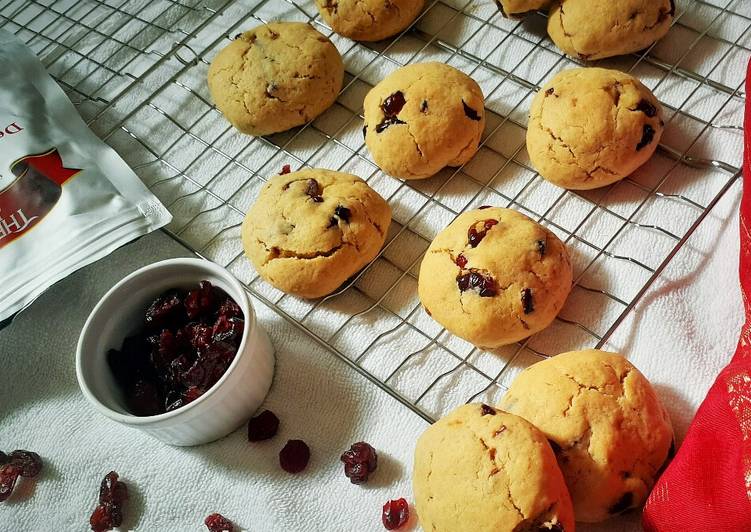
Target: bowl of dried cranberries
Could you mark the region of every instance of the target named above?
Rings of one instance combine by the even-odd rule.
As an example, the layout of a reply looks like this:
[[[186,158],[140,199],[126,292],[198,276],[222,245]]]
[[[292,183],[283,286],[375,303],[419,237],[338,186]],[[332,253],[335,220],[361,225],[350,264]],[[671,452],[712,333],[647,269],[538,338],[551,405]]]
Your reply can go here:
[[[197,445],[218,439],[242,425],[261,404],[270,387],[274,369],[274,351],[267,334],[257,322],[253,308],[244,287],[225,269],[209,261],[190,258],[178,258],[151,264],[130,274],[109,290],[95,306],[82,329],[76,353],[76,369],[79,385],[85,397],[102,414],[125,425],[138,428],[167,443],[175,445]]]

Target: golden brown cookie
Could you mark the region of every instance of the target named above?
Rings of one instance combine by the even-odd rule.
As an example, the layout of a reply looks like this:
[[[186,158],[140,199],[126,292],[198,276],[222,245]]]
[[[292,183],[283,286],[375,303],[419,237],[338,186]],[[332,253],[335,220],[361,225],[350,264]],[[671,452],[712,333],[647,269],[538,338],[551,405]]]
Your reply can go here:
[[[320,14],[325,21],[336,33],[357,41],[377,41],[393,36],[407,28],[419,14],[424,5],[424,0],[316,0],[316,5]]]
[[[323,35],[308,24],[293,22],[277,22],[257,27],[240,35],[218,53],[212,61],[208,73],[208,85],[212,98],[220,112],[241,132],[261,136],[283,131],[304,124],[318,116],[333,104],[342,86],[344,71],[342,59],[335,46]]]
[[[299,171],[273,177],[263,187],[256,201],[247,214],[242,226],[242,238],[245,251],[261,277],[282,291],[307,298],[321,297],[332,292],[371,261],[382,247],[390,221],[390,209],[386,201],[358,177],[350,174],[320,169],[305,169]]]

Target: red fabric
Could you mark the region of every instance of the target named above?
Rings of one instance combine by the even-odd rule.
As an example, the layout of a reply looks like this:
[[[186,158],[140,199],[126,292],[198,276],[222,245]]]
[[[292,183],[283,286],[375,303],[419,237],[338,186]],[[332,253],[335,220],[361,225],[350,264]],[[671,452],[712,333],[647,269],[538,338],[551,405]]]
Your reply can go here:
[[[643,526],[647,532],[710,532],[751,531],[751,244],[751,97],[751,62],[746,79],[746,96],[744,163],[744,191],[740,212],[740,277],[746,320],[742,329],[736,352],[730,364],[721,372],[698,411],[676,456],[657,483],[648,500],[643,515]]]

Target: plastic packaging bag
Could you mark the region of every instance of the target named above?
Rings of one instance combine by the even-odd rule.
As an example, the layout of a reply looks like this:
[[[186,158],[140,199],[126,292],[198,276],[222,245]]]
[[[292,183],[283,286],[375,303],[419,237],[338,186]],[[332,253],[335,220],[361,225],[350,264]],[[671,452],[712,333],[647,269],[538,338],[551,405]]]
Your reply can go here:
[[[89,130],[63,91],[46,72],[37,58],[18,38],[0,29],[0,71],[4,72],[0,92],[0,322],[26,306],[52,284],[79,268],[108,254],[118,247],[169,222],[172,216],[120,157]]]

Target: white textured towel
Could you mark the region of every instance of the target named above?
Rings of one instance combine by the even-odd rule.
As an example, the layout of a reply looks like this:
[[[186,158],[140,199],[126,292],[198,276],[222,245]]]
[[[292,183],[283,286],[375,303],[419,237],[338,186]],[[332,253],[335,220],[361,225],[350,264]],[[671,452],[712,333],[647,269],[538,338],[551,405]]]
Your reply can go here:
[[[404,276],[393,291],[388,288],[418,259],[430,238],[460,210],[485,203],[507,206],[509,197],[547,219],[562,238],[581,223],[576,235],[597,246],[604,246],[647,194],[639,187],[650,187],[671,171],[660,191],[706,204],[729,178],[727,172],[678,166],[663,151],[603,200],[607,209],[582,222],[591,205],[573,193],[557,204],[559,190],[538,179],[524,187],[534,174],[524,167],[523,129],[503,116],[523,125],[532,91],[514,77],[538,83],[566,65],[544,37],[544,20],[537,15],[521,24],[498,18],[492,1],[476,2],[460,17],[449,7],[466,1],[433,2],[419,25],[425,34],[405,36],[385,54],[395,61],[408,61],[436,31],[444,44],[463,44],[464,50],[513,75],[507,77],[432,45],[422,50],[416,60],[443,59],[473,75],[484,88],[489,111],[486,147],[458,175],[446,171],[432,179],[406,185],[375,172],[361,143],[360,120],[347,121],[359,110],[368,83],[355,81],[334,107],[290,142],[286,154],[275,155],[274,145],[227,132],[223,118],[206,106],[205,63],[191,68],[172,58],[91,125],[127,160],[175,214],[172,230],[246,281],[254,279],[252,269],[239,254],[238,212],[217,202],[224,198],[242,212],[253,199],[262,177],[311,157],[310,164],[348,170],[363,176],[391,202],[395,215],[394,240],[381,260],[348,291],[316,308],[304,323],[349,356],[363,355],[362,365],[383,379],[410,353],[416,353],[389,384],[414,401],[435,378],[457,365],[448,348],[492,376],[514,353],[481,354],[439,330],[416,306],[414,277]],[[427,424],[256,300],[260,322],[267,328],[277,349],[278,365],[274,385],[264,406],[276,412],[282,422],[280,434],[271,441],[249,445],[242,429],[214,444],[186,449],[169,447],[97,415],[78,392],[73,363],[77,336],[90,309],[112,284],[142,264],[186,252],[163,234],[148,236],[58,284],[0,333],[0,449],[26,448],[41,453],[47,464],[39,482],[25,482],[11,500],[0,505],[0,530],[83,530],[94,507],[100,478],[114,468],[132,488],[125,525],[138,530],[201,530],[203,517],[217,510],[250,531],[312,530],[381,531],[380,507],[388,498],[411,497],[410,475],[414,442]],[[742,316],[737,275],[737,205],[740,187],[736,182],[616,332],[607,346],[623,352],[648,376],[667,405],[681,439],[697,405],[734,348]],[[664,79],[659,67],[641,60],[633,71],[666,102],[695,116],[670,119],[662,144],[679,152],[688,149],[708,119],[715,125],[740,125],[742,100],[713,93],[674,73]],[[696,37],[719,12],[700,2],[678,2],[678,13],[691,9],[652,54],[669,64],[685,55],[681,66],[734,88],[740,84],[746,55],[718,40]],[[651,274],[632,262],[604,256],[584,276],[584,284],[629,301]],[[676,241],[660,232],[632,226],[607,248],[656,269]],[[437,383],[419,405],[437,414],[463,402],[487,383],[464,365]],[[562,314],[602,334],[622,308],[599,294],[576,288]],[[701,211],[681,200],[652,196],[635,219],[643,225],[657,224],[680,237]],[[205,57],[209,61],[224,42],[222,32],[234,34],[259,22],[248,15],[257,2],[236,2],[189,43],[198,52],[216,41]],[[359,439],[369,442],[379,450],[381,463],[368,486],[353,486],[344,476],[338,455]],[[741,137],[737,130],[709,127],[690,150],[691,156],[740,164]],[[360,78],[373,84],[397,64],[335,36],[350,74],[375,61]],[[529,345],[547,354],[593,343],[593,337],[564,322],[558,322]],[[90,87],[74,74],[87,65],[38,37],[31,44],[44,58],[62,54],[49,70],[84,92]],[[308,470],[291,476],[278,467],[277,452],[288,439],[303,438],[313,450]],[[300,2],[301,11],[285,0],[261,2],[260,18],[301,19],[314,12],[312,1]],[[750,46],[743,17],[721,14],[710,33]],[[579,530],[622,531],[639,529],[637,512],[598,526],[580,526]],[[578,272],[597,254],[590,245],[571,238],[572,255]],[[69,46],[100,57],[95,32],[68,39]],[[302,317],[312,306],[287,296],[279,303],[290,316]],[[501,383],[537,358],[525,351],[513,360]],[[251,286],[271,300],[282,295],[257,280]],[[636,59],[630,57],[603,63],[629,71]],[[140,102],[172,77],[180,83],[170,83],[143,108]],[[348,318],[383,296],[382,305],[353,319]],[[134,2],[122,7],[129,12],[141,4],[146,14],[157,3]],[[750,17],[751,10],[740,1],[728,2],[731,8]],[[123,124],[144,144],[114,126],[138,108]],[[106,99],[124,87],[116,85],[97,94]],[[84,102],[82,113],[94,117],[96,105]],[[108,19],[98,26],[104,34],[113,32]],[[272,138],[283,145],[294,133]],[[182,48],[179,56],[190,62],[191,52]],[[482,397],[489,401],[498,397],[498,389]],[[244,165],[227,164],[227,153]],[[317,152],[328,134],[337,136]],[[721,67],[712,68],[727,51]],[[400,324],[405,317],[416,329]]]

